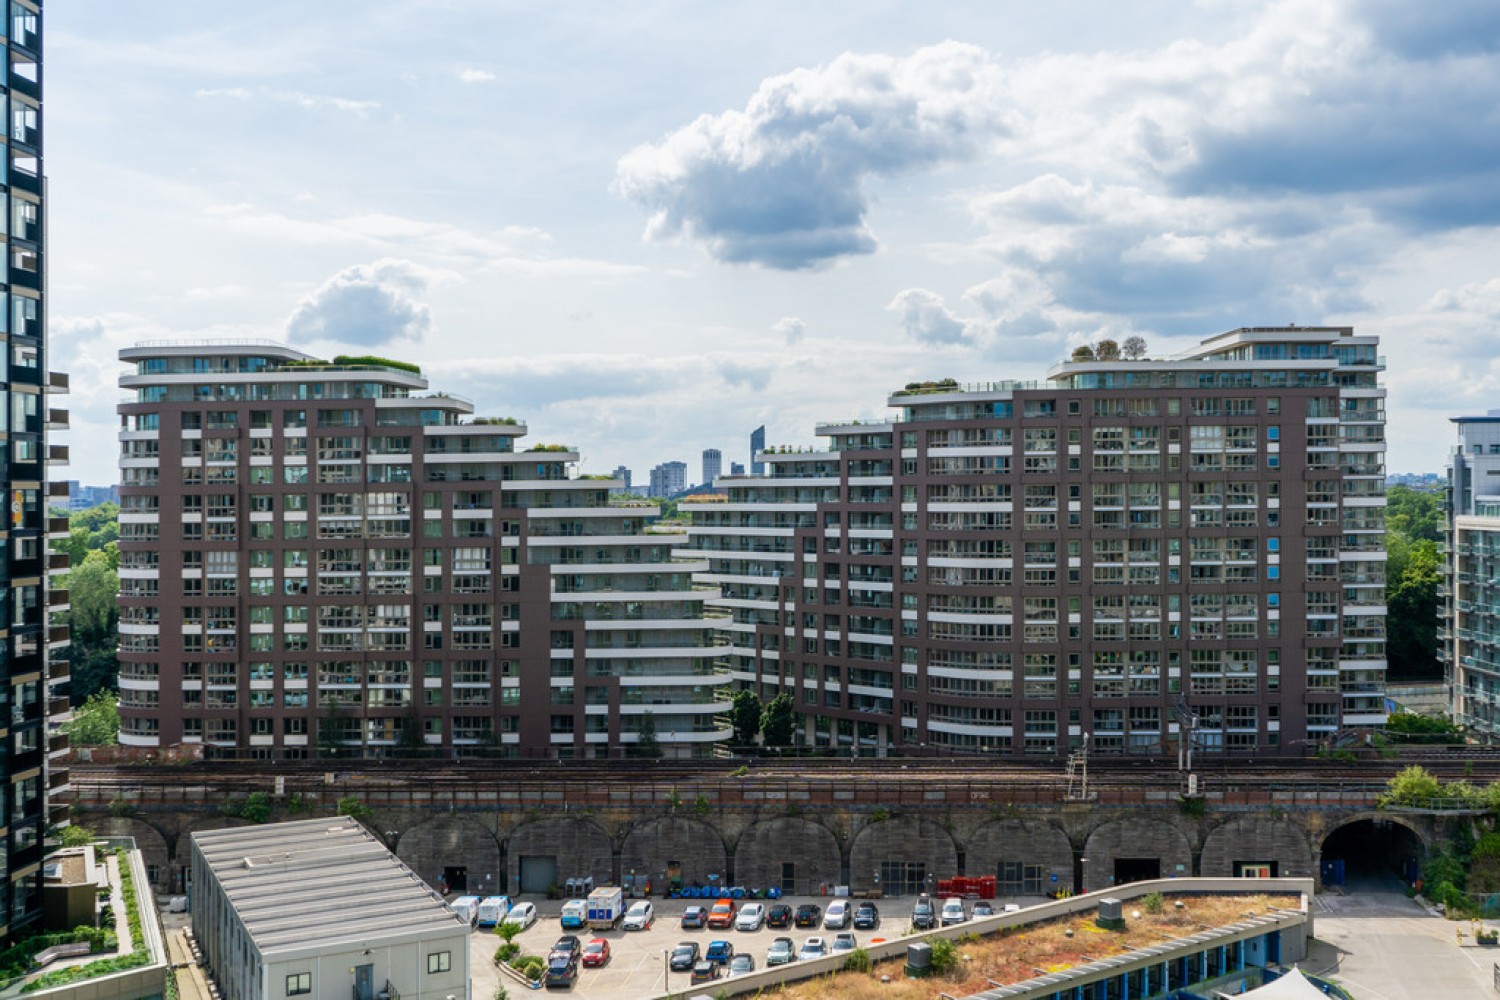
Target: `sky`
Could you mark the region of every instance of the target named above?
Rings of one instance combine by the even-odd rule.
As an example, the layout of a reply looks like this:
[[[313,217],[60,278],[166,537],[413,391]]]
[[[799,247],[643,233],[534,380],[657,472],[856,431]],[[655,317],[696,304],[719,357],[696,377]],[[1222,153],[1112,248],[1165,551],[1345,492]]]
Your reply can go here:
[[[151,340],[270,339],[318,356],[371,353],[420,363],[434,387],[472,398],[479,415],[521,417],[532,442],[575,445],[583,474],[683,460],[696,481],[705,447],[746,463],[750,431],[764,423],[771,445],[815,445],[817,422],[885,417],[888,392],[912,380],[1036,378],[1078,344],[1139,334],[1159,356],[1236,326],[1338,324],[1380,337],[1387,364],[1390,472],[1440,471],[1455,436],[1447,417],[1500,407],[1500,8],[1493,0],[1286,0],[1058,0],[1054,2],[509,2],[505,0],[261,0],[247,4],[51,0],[45,11],[45,167],[49,177],[50,365],[71,375],[70,479],[115,483],[119,349]]]

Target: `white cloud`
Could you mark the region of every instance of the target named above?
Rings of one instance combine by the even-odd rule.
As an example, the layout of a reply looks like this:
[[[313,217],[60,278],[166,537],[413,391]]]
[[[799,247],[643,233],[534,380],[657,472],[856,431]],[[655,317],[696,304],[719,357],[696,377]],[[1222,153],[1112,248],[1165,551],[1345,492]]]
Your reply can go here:
[[[717,260],[786,269],[812,268],[841,256],[872,253],[878,245],[865,220],[870,198],[863,188],[868,178],[890,176],[972,158],[990,138],[1007,130],[1000,100],[1000,74],[992,61],[977,47],[951,42],[918,50],[909,57],[845,54],[823,68],[798,70],[765,80],[744,110],[705,115],[656,144],[638,147],[618,163],[617,190],[652,213],[646,235],[653,240],[682,236],[701,243]]]
[[[272,103],[289,105],[311,111],[330,110],[354,114],[363,118],[381,106],[379,101],[353,99],[259,86],[255,88],[236,87],[226,88],[201,88],[194,95],[200,98],[216,98],[229,99],[249,103]]]
[[[954,345],[973,341],[975,334],[973,324],[960,318],[948,309],[941,296],[925,289],[908,289],[897,294],[886,308],[897,316],[898,322],[909,337],[921,343],[936,345]]]
[[[408,261],[386,259],[369,264],[348,267],[336,274],[298,304],[286,322],[286,335],[291,342],[328,341],[366,346],[384,345],[396,341],[419,341],[433,329],[430,308],[412,297],[426,291],[435,273]]]
[[[772,325],[771,331],[783,337],[787,345],[794,345],[803,340],[806,334],[806,324],[798,317],[784,317]]]
[[[497,79],[496,74],[489,71],[473,68],[465,68],[458,72],[459,79],[463,82],[471,84],[491,82]]]

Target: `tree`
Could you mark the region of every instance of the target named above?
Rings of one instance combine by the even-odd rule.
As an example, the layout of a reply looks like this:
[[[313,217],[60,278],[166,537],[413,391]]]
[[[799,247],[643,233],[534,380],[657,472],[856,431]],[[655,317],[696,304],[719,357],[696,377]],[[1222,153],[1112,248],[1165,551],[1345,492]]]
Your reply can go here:
[[[1104,338],[1097,342],[1093,348],[1095,358],[1100,361],[1115,361],[1120,359],[1120,348],[1118,343],[1112,339]]]
[[[1073,349],[1070,360],[1074,362],[1086,362],[1095,360],[1094,350],[1089,345],[1082,345]]]
[[[632,756],[645,759],[661,758],[663,754],[658,738],[653,713],[645,712],[638,717],[636,733],[637,738],[633,747]]]
[[[783,747],[791,745],[795,729],[795,707],[791,695],[786,692],[781,692],[766,705],[762,716],[761,731],[765,744],[769,746]]]
[[[75,746],[112,746],[118,744],[119,720],[115,693],[111,691],[99,691],[73,710],[73,719],[65,726],[70,742]]]
[[[69,554],[71,565],[79,566],[90,552],[105,550],[118,539],[118,526],[119,506],[112,502],[108,502],[80,511],[59,511],[57,516],[66,516],[69,520],[69,539],[53,543],[55,549]],[[112,568],[118,568],[118,557],[116,547]]]
[[[733,730],[733,744],[738,747],[748,747],[753,745],[756,735],[760,732],[763,709],[760,699],[753,690],[746,689],[736,692],[734,697],[730,714],[730,719]]]
[[[119,588],[118,575],[106,551],[95,549],[77,562],[65,579],[69,595],[72,650],[70,655],[72,692],[75,699],[85,700],[97,692],[116,689],[118,672],[117,643],[118,614],[116,596]]]
[[[396,746],[398,756],[416,756],[426,745],[422,732],[422,724],[414,706],[408,712],[402,723],[398,735]]]
[[[1437,496],[1397,486],[1388,490],[1386,583],[1387,627],[1387,655],[1391,680],[1439,679],[1443,671],[1437,657],[1438,589],[1441,563],[1437,548],[1443,520]]]
[[[1441,500],[1437,493],[1419,491],[1400,485],[1387,489],[1387,530],[1413,540],[1441,541],[1444,522]]]
[[[1122,356],[1127,360],[1139,360],[1144,357],[1147,351],[1147,344],[1143,337],[1133,335],[1125,339],[1121,347]]]

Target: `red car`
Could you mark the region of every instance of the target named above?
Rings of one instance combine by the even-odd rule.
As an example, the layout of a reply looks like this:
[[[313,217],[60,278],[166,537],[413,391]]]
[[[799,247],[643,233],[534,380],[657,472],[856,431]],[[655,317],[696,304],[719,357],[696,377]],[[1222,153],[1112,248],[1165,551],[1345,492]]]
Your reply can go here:
[[[707,921],[708,929],[722,929],[729,928],[733,925],[736,914],[736,905],[730,900],[720,900],[711,907]]]
[[[582,954],[582,964],[587,967],[602,967],[609,961],[611,954],[609,942],[602,938],[594,938],[585,945]]]

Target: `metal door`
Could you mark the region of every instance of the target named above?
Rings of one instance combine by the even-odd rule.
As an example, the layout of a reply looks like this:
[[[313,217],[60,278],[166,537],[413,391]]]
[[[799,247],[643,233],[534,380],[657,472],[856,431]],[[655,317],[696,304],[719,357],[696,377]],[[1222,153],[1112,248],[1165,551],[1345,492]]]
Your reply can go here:
[[[354,1000],[373,1000],[374,996],[373,985],[373,964],[364,964],[355,967]]]

